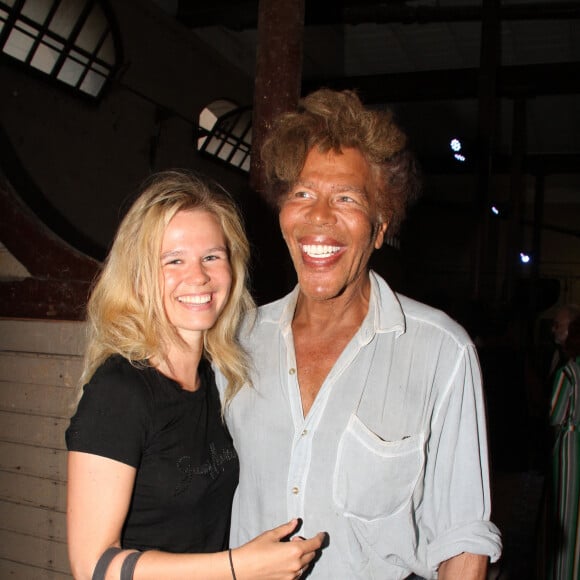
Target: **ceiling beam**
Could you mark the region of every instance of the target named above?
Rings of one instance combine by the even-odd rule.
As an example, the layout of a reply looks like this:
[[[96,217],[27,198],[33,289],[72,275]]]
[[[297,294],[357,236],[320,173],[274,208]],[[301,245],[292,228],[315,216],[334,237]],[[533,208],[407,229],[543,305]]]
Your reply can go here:
[[[372,2],[367,4],[358,2],[351,3],[347,2],[344,8],[341,22],[353,25],[367,23],[400,23],[409,24],[414,23],[459,22],[482,21],[483,7],[479,5],[466,6],[459,4],[452,6],[409,6],[401,2],[390,3],[384,2]],[[548,3],[529,3],[514,5],[504,5],[499,8],[499,20],[548,20],[559,19],[563,20],[580,18],[580,6],[578,2],[550,2]]]
[[[404,1],[392,2],[369,0],[308,0],[306,4],[305,19],[305,26],[318,26],[344,24],[353,25],[368,23],[398,23],[409,24],[416,23],[423,24],[441,22],[463,22],[482,21],[482,5],[467,6],[460,4],[449,6],[409,6]],[[216,0],[210,3],[192,2],[188,0],[181,0],[178,4],[176,18],[188,27],[195,28],[220,25],[233,30],[257,29],[258,0]],[[580,4],[576,2],[551,2],[518,4],[500,6],[500,20],[561,20],[580,19]]]
[[[525,155],[523,163],[524,174],[535,176],[542,176],[572,174],[578,174],[580,166],[580,153],[561,154],[555,153],[538,154],[534,153]],[[456,175],[467,174],[472,175],[474,170],[473,164],[469,162],[459,163],[448,156],[443,157],[421,157],[420,161],[422,169],[425,173],[432,175]],[[493,156],[493,173],[508,175],[512,170],[513,161],[511,156],[503,154]],[[580,201],[580,190],[575,193]]]
[[[355,89],[367,104],[388,102],[409,101],[423,101],[478,98],[479,68],[472,69],[457,69],[344,77],[311,79],[303,81],[303,95],[317,89],[323,87],[339,90]],[[567,63],[539,64],[499,67],[497,81],[498,96],[504,98],[529,97],[580,93],[580,61]]]

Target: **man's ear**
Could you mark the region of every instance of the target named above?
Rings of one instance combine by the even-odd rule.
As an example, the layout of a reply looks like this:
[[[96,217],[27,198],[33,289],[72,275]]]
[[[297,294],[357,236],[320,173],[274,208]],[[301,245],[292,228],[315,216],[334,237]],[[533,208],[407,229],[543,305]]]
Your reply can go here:
[[[381,248],[384,242],[385,234],[388,226],[388,222],[380,222],[375,225],[375,233],[374,248],[378,250]]]

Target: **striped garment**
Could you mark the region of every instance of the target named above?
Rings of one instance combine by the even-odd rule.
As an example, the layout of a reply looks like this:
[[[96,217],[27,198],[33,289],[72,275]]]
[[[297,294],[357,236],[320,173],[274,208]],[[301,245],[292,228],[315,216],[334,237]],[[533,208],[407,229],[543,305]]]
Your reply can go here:
[[[580,505],[579,501],[580,493],[580,356],[574,361],[569,361],[557,374],[554,382],[550,413],[550,422],[557,430],[552,456],[552,482],[551,482],[547,541],[551,547],[547,559],[546,580],[580,580]]]

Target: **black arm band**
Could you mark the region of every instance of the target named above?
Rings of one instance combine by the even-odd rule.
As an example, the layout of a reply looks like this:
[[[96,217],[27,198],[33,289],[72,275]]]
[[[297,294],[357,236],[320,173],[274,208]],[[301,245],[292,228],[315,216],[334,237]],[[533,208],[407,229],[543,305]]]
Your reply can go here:
[[[114,557],[122,551],[122,548],[116,547],[111,547],[106,550],[101,556],[98,561],[96,565],[92,576],[92,580],[104,580],[107,569]]]
[[[143,552],[131,552],[125,559],[122,565],[120,576],[120,580],[133,580],[133,575],[136,564],[138,560],[141,556]]]

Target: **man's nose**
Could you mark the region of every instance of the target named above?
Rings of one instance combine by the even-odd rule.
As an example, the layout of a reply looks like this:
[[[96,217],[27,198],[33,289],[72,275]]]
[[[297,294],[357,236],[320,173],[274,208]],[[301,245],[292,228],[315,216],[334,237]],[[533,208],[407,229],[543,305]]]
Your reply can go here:
[[[316,225],[331,225],[336,223],[336,217],[333,209],[328,200],[323,198],[319,199],[316,199],[312,204],[308,213],[308,218],[310,222]]]

